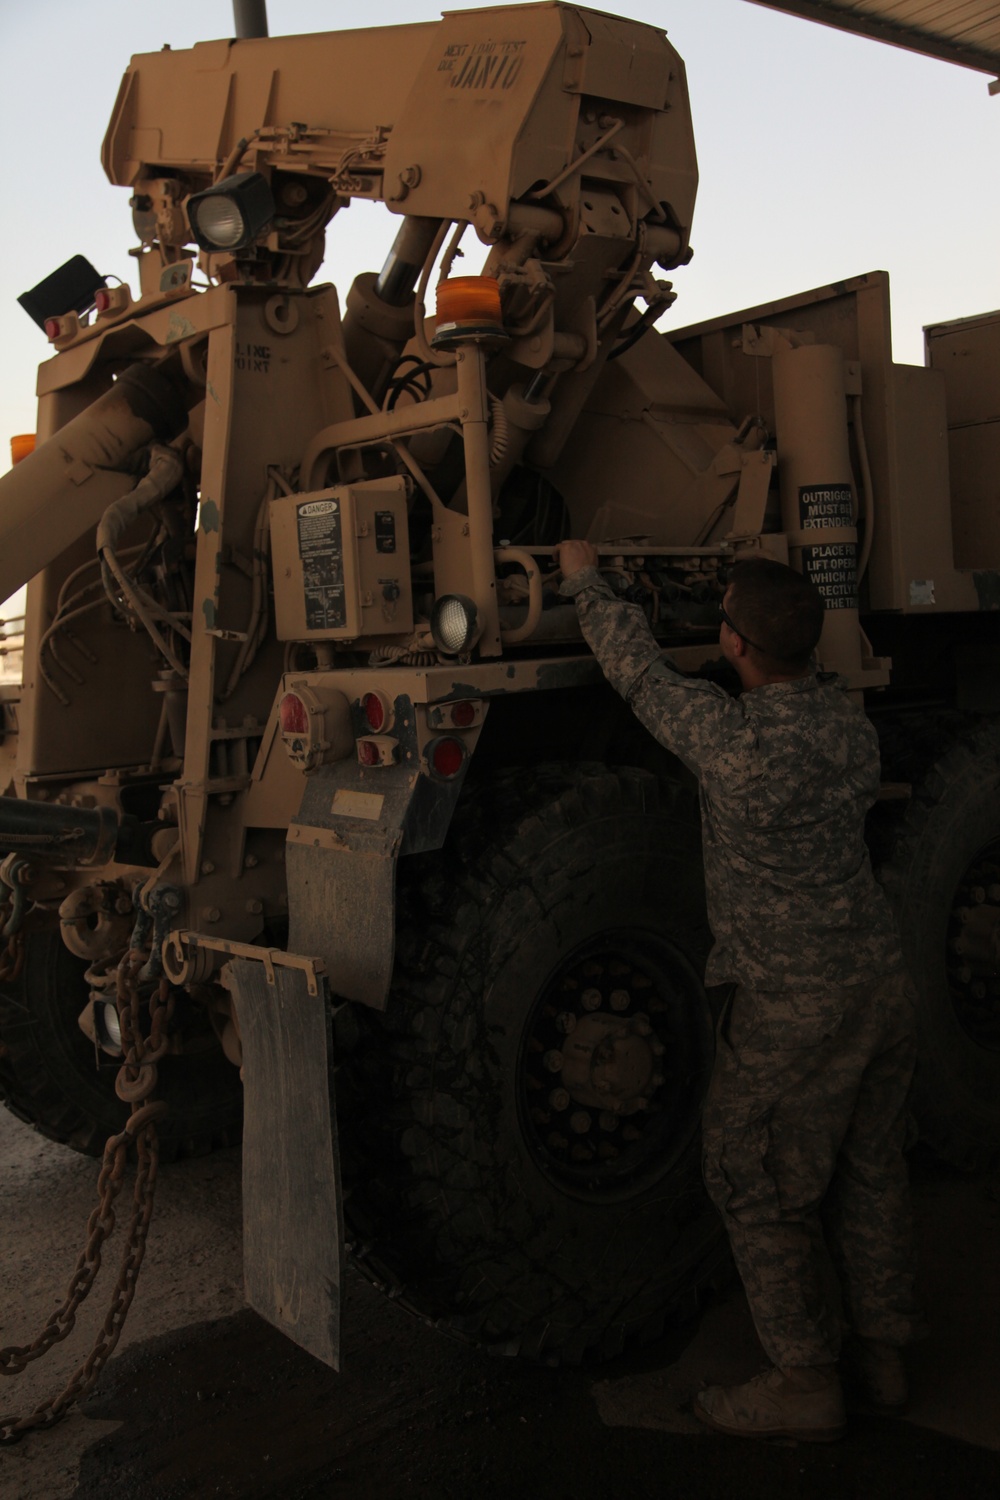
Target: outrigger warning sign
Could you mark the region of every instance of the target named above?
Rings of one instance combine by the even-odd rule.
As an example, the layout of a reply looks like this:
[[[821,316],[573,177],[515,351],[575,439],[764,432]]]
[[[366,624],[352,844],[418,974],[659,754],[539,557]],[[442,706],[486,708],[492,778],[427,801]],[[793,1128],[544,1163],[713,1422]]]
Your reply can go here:
[[[814,530],[832,528],[851,527],[855,525],[853,492],[851,485],[815,485],[799,487],[799,519],[801,530]]]
[[[854,609],[858,608],[857,583],[857,543],[852,542],[834,542],[803,547],[801,551],[802,572],[815,585],[822,596],[827,609]]]

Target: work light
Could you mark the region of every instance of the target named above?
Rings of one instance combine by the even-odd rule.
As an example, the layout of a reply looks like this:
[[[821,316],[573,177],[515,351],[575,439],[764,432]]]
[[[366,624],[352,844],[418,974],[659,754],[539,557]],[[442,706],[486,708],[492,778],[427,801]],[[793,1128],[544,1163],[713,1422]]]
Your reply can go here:
[[[201,249],[209,252],[242,250],[251,245],[272,222],[276,211],[269,184],[263,175],[257,172],[244,172],[227,177],[203,192],[190,197],[187,202],[187,213],[193,236]]]
[[[474,644],[480,633],[479,617],[475,603],[465,596],[457,594],[441,596],[434,604],[430,621],[431,633],[439,649],[447,655],[457,655],[466,651]]]

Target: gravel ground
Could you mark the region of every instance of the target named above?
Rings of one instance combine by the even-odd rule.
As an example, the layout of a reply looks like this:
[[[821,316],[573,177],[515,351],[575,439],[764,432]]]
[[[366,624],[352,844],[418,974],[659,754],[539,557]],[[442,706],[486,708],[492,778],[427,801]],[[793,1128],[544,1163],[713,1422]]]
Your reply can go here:
[[[914,1402],[907,1421],[856,1414],[846,1438],[836,1445],[734,1443],[702,1431],[685,1408],[691,1391],[707,1381],[748,1376],[761,1364],[743,1300],[737,1289],[666,1339],[599,1368],[551,1369],[491,1358],[422,1327],[352,1276],[345,1300],[343,1374],[328,1371],[244,1308],[241,1286],[238,1151],[171,1166],[161,1176],[146,1262],[120,1347],[85,1406],[51,1433],[37,1434],[0,1454],[0,1488],[6,1500],[149,1500],[220,1496],[252,1500],[361,1500],[416,1496],[484,1500],[521,1494],[536,1500],[606,1500],[610,1497],[831,1497],[993,1500],[1000,1491],[1000,1361],[1000,1303],[995,1273],[999,1203],[990,1178],[962,1179],[925,1166],[916,1173],[916,1202],[932,1337],[913,1351]],[[61,1299],[94,1197],[96,1164],[55,1147],[0,1110],[0,1343],[25,1342]],[[107,1294],[99,1284],[74,1336],[4,1387],[3,1409],[22,1411],[59,1390],[88,1348]],[[112,1240],[105,1275],[113,1272],[119,1254]]]

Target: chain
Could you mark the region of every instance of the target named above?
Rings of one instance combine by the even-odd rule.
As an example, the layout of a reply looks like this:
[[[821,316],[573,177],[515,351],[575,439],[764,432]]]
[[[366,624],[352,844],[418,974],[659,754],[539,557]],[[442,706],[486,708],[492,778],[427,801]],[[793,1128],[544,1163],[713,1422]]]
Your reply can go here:
[[[49,1428],[59,1421],[73,1404],[93,1387],[118,1341],[134,1295],[152,1213],[159,1154],[156,1120],[166,1112],[168,1105],[153,1098],[157,1082],[157,1064],[169,1046],[168,1027],[175,1003],[168,982],[161,977],[149,1000],[150,1031],[144,1040],[141,1023],[140,972],[146,960],[141,947],[131,946],[117,969],[117,1000],[124,1056],[115,1084],[117,1096],[132,1108],[124,1129],[108,1138],[98,1181],[98,1203],[88,1219],[86,1243],[79,1256],[62,1305],[53,1312],[32,1345],[0,1348],[0,1375],[16,1375],[72,1332],[80,1305],[87,1296],[100,1269],[104,1242],[115,1227],[115,1202],[123,1185],[129,1142],[135,1141],[137,1156],[131,1218],[119,1275],[102,1325],[90,1351],[61,1393],[23,1417],[0,1416],[0,1445],[16,1442],[32,1429]]]

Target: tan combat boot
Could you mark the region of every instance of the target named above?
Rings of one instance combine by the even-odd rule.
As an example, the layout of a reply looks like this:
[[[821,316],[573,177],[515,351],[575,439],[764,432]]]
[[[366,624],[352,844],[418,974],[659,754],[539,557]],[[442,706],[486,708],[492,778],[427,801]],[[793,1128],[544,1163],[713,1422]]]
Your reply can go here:
[[[741,1385],[729,1387],[709,1387],[694,1398],[694,1414],[709,1427],[730,1435],[748,1437],[782,1437],[813,1441],[834,1441],[842,1435],[845,1427],[845,1407],[840,1383],[834,1366],[782,1369],[774,1368]]]

